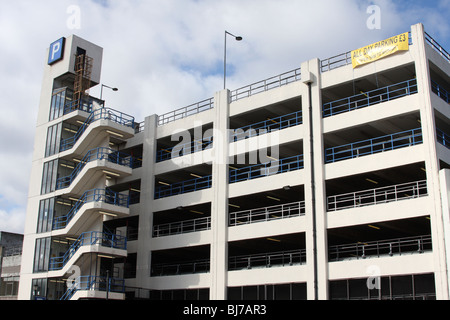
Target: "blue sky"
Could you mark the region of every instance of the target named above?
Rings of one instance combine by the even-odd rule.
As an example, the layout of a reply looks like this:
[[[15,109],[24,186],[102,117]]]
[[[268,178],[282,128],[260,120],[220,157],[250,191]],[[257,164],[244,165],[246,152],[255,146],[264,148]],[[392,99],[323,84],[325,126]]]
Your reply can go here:
[[[46,60],[46,50],[52,41],[74,33],[104,48],[102,83],[119,88],[119,92],[105,91],[104,96],[108,106],[134,115],[139,122],[152,113],[161,114],[211,97],[223,87],[222,73],[224,29],[244,37],[242,42],[230,41],[228,47],[228,69],[227,86],[231,90],[299,67],[301,62],[313,58],[327,58],[409,30],[411,25],[420,22],[424,23],[426,31],[450,51],[450,0],[425,1],[383,0],[206,0],[18,0],[12,1],[0,0],[0,50],[3,62],[0,67],[2,94],[0,98],[0,182],[0,231],[23,232],[36,119],[43,70]],[[369,5],[380,6],[381,28],[374,30],[367,29],[366,22],[369,17],[366,11]],[[79,9],[78,25],[67,23],[73,20],[73,6]],[[90,91],[92,95],[99,96],[98,86]]]

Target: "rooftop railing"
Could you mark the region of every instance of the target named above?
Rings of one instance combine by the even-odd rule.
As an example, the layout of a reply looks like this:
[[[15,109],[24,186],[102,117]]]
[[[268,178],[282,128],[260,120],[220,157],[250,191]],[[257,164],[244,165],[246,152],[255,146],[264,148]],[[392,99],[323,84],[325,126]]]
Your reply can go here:
[[[418,198],[428,195],[427,188],[427,184],[426,179],[422,181],[418,181],[395,185],[372,189],[331,196],[327,197],[327,211],[336,211],[353,208],[356,208],[405,200]]]
[[[393,100],[414,94],[418,92],[417,83],[416,79],[412,79],[381,88],[359,94],[327,103],[323,104],[323,118],[324,118],[374,105],[384,102]]]
[[[206,217],[204,218],[200,218],[177,222],[168,223],[164,224],[156,225],[153,228],[153,237],[160,237],[174,235],[196,232],[207,230],[210,230],[211,226],[211,217]]]
[[[57,230],[65,228],[72,219],[79,211],[84,204],[88,203],[97,202],[101,202],[117,206],[124,207],[128,208],[130,203],[129,196],[121,193],[115,192],[109,189],[93,189],[85,192],[75,203],[75,204],[66,215],[61,216],[53,218],[53,230]]]
[[[167,185],[158,186],[155,188],[155,192],[154,199],[158,199],[172,196],[201,190],[210,188],[212,184],[212,176],[208,175],[203,177],[184,181],[171,184]]]
[[[75,135],[69,138],[62,140],[60,147],[60,152],[62,152],[72,148],[81,136],[86,130],[90,124],[96,121],[104,119],[105,120],[110,120],[121,125],[128,127],[134,128],[135,124],[134,117],[110,108],[99,108],[99,109],[92,111],[87,119],[80,127]]]
[[[168,123],[181,119],[203,112],[212,109],[214,106],[214,98],[211,98],[204,100],[182,108],[172,111],[162,115],[158,116],[158,125],[161,126]]]
[[[305,204],[304,200],[299,202],[291,203],[272,206],[261,208],[253,209],[234,212],[229,213],[229,226],[236,226],[269,221],[289,218],[301,216],[305,215]]]
[[[77,165],[69,176],[62,177],[57,179],[56,186],[57,190],[63,189],[69,187],[87,163],[98,160],[107,160],[108,162],[117,164],[128,167],[132,167],[135,163],[130,155],[110,149],[110,148],[99,147],[94,149],[90,150]]]
[[[368,257],[376,257],[400,255],[404,254],[421,253],[432,250],[432,242],[431,235],[423,235],[425,236],[420,236],[400,238],[389,240],[385,240],[361,243],[362,242],[333,246],[329,248],[329,261],[339,261],[347,259],[364,259]]]
[[[450,62],[450,54],[435,40],[427,33],[425,31],[425,37],[426,43],[427,41],[436,52],[437,52],[444,58],[449,62]]]
[[[81,276],[76,279],[72,285],[64,294],[59,300],[70,300],[77,291],[85,291],[89,290],[100,291],[104,291],[118,293],[125,293],[125,283],[124,279],[112,278],[107,277],[103,276],[93,276]]]
[[[326,163],[332,163],[340,161],[378,153],[421,144],[423,140],[421,128],[414,129],[366,140],[340,146],[329,148],[325,150],[325,159]]]
[[[61,270],[72,257],[73,257],[80,247],[84,246],[95,245],[99,245],[105,247],[126,250],[127,246],[127,241],[126,237],[121,236],[113,234],[96,231],[92,231],[90,232],[86,232],[81,234],[77,239],[70,247],[63,256],[57,257],[51,257],[49,263],[49,271]]]
[[[253,95],[286,85],[297,81],[301,80],[301,68],[298,68],[291,71],[286,72],[281,74],[258,82],[245,86],[235,90],[231,91],[231,102],[236,101],[243,98],[247,98]]]
[[[303,155],[294,156],[286,158],[261,164],[258,164],[246,167],[235,169],[230,170],[229,175],[229,184],[233,183],[250,180],[262,177],[303,169],[304,164],[303,159]]]
[[[233,256],[229,258],[228,266],[228,270],[231,271],[247,269],[258,268],[283,267],[286,266],[301,265],[306,263],[306,249],[298,249],[300,250],[284,251],[282,252],[266,253],[247,255]]]

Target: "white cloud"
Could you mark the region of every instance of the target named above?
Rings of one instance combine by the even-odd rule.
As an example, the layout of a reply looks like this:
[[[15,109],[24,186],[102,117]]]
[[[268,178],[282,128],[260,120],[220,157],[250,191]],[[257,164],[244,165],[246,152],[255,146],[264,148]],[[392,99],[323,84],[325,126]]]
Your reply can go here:
[[[0,41],[2,49],[0,111],[0,178],[4,186],[0,190],[0,195],[9,201],[8,207],[0,200],[0,230],[17,229],[26,207],[26,198],[36,117],[46,49],[53,40],[74,33],[104,48],[102,83],[120,88],[118,92],[104,91],[104,97],[110,106],[135,116],[137,121],[143,121],[145,116],[167,112],[210,97],[222,88],[222,75],[224,30],[243,36],[245,41],[235,42],[230,38],[227,52],[229,72],[227,79],[228,87],[234,89],[299,67],[301,62],[313,58],[327,58],[407,30],[422,19],[430,33],[443,43],[449,28],[448,15],[450,11],[450,0],[441,0],[433,5],[404,6],[405,1],[383,0],[374,1],[342,0],[214,0],[142,0],[120,1],[68,0],[61,1],[39,0],[0,1]],[[366,7],[371,4],[380,5],[382,19],[381,30],[368,30]],[[67,26],[67,7],[77,4],[80,8],[80,29],[70,30]],[[91,89],[91,94],[99,95],[99,87]]]

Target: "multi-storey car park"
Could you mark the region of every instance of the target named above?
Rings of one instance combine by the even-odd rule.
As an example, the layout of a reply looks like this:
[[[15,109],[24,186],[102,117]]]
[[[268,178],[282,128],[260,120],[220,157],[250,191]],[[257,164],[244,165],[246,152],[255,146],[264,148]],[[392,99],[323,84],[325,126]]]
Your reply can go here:
[[[38,116],[27,212],[19,293],[19,299],[201,299],[449,299],[448,261],[450,252],[449,208],[450,150],[450,55],[419,24],[411,27],[408,49],[353,69],[351,52],[323,60],[315,59],[304,62],[295,70],[232,91],[220,90],[213,97],[163,115],[151,115],[139,123],[132,116],[110,108],[103,100],[89,96],[88,89],[99,83],[103,49],[74,35],[50,45]]]

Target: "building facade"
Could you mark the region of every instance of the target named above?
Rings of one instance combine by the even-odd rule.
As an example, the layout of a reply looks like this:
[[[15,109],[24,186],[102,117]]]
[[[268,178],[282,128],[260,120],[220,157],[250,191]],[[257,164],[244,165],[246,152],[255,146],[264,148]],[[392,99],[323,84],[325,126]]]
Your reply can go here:
[[[103,100],[89,96],[89,88],[100,83],[102,49],[74,35],[51,44],[42,87],[30,184],[19,294],[20,299],[210,299],[214,300],[267,299],[449,299],[448,259],[450,246],[448,185],[450,177],[449,55],[418,23],[406,33],[408,48],[361,66],[353,67],[351,51],[325,60],[314,59],[302,63],[297,69],[233,91],[221,90],[208,99],[163,115],[151,115],[139,122],[132,116],[110,108]]]
[[[23,241],[23,235],[1,231],[0,234],[0,300],[16,300],[18,295],[21,261]]]

